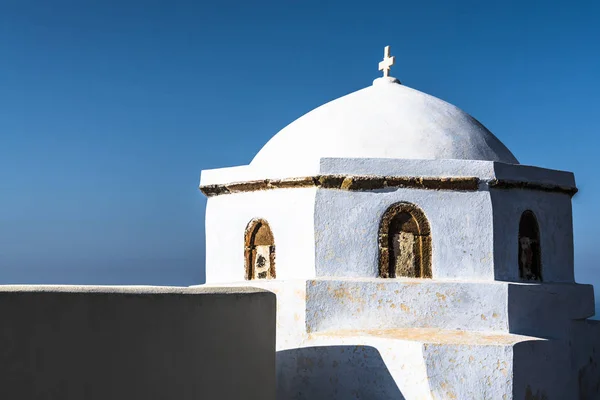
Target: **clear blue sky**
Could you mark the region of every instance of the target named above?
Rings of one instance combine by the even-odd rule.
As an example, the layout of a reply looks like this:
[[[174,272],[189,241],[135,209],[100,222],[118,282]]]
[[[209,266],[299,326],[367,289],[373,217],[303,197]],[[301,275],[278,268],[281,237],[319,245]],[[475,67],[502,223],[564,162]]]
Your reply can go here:
[[[323,103],[371,84],[385,45],[390,44],[397,61],[392,73],[407,85],[449,101],[475,116],[500,138],[524,164],[574,171],[580,191],[573,200],[577,280],[600,283],[600,228],[598,172],[600,88],[600,2],[566,1],[465,2],[431,1],[328,2],[318,1],[237,2],[175,1],[15,1],[0,2],[0,283],[196,284],[203,281],[205,199],[197,188],[201,169],[246,164],[270,137],[297,117]]]

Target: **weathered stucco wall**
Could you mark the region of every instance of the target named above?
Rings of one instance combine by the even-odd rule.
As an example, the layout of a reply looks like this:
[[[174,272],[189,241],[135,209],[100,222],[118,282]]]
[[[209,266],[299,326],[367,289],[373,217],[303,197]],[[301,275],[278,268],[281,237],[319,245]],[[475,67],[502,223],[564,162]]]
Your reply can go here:
[[[545,282],[573,282],[572,222],[570,196],[576,191],[573,173],[487,161],[451,160],[409,160],[342,158],[321,158],[318,171],[312,168],[311,173],[349,178],[360,174],[363,178],[424,177],[436,179],[461,178],[474,180],[466,190],[456,183],[453,190],[441,190],[416,188],[380,186],[370,190],[357,189],[343,190],[320,187],[318,176],[288,177],[285,190],[264,180],[284,177],[279,170],[270,171],[249,166],[203,171],[202,185],[217,185],[209,191],[206,222],[207,240],[207,282],[233,282],[243,280],[243,235],[248,222],[254,218],[262,218],[268,221],[274,233],[277,250],[278,279],[309,279],[314,276],[372,277],[378,274],[378,232],[381,218],[388,207],[397,202],[409,202],[422,209],[431,226],[433,279],[518,280],[518,225],[522,212],[529,209],[535,213],[541,230],[542,265]],[[294,179],[302,183],[295,188]]]
[[[571,353],[570,345],[567,340],[552,340],[529,341],[517,343],[513,348],[513,383],[513,394],[512,399],[553,400],[574,399],[591,400],[596,397],[585,398],[577,396],[577,371],[572,368],[573,359]],[[571,338],[570,340],[574,342],[579,339]],[[580,346],[575,343],[575,347]]]
[[[299,348],[277,352],[278,399],[357,399],[361,398],[393,400],[424,399],[432,400],[453,399],[503,399],[558,400],[571,399],[596,400],[600,394],[600,382],[598,350],[600,343],[600,321],[577,321],[572,324],[572,336],[564,339],[546,339],[494,332],[476,332],[417,328],[362,331],[337,331],[315,334]]]
[[[524,211],[529,210],[533,211],[539,225],[540,235],[542,276],[544,282],[574,282],[574,267],[572,214],[571,197],[567,194],[521,189],[490,189],[493,208],[494,254],[495,271],[497,280],[519,281],[518,245],[519,231],[519,222]]]
[[[592,285],[566,284],[515,283],[494,281],[488,282],[472,282],[406,279],[355,278],[351,280],[331,279],[314,280],[306,282],[306,327],[309,332],[323,332],[335,330],[386,330],[400,328],[426,328],[505,332],[549,338],[567,338],[570,334],[571,321],[587,318],[594,314],[594,298]]]
[[[0,287],[0,313],[3,321],[0,330],[0,399],[13,399],[102,400],[109,399],[275,399],[275,296],[269,292],[246,288],[196,288],[192,289],[139,287],[9,287]]]
[[[591,400],[600,398],[600,321],[592,320],[582,320],[580,321],[575,321],[571,324],[572,336],[575,340],[570,343],[569,347],[572,353],[571,370],[575,378],[579,396],[572,397],[583,400]]]
[[[515,333],[550,338],[565,338],[571,335],[571,321],[581,320],[594,316],[594,294],[592,285],[576,284],[527,283],[508,283],[508,304],[509,326],[510,332]]]
[[[572,173],[485,161],[321,158],[317,171],[312,163],[301,179],[275,170],[247,168],[210,172],[203,181],[209,199],[207,211],[207,282],[263,287],[277,294],[277,392],[281,399],[331,398],[414,399],[481,398],[562,399],[578,393],[581,399],[596,399],[600,385],[597,371],[600,325],[583,320],[594,313],[592,287],[573,283],[573,262],[571,196],[577,191]],[[433,279],[379,279],[379,228],[386,209],[398,202],[412,203],[424,212],[430,226]],[[277,248],[277,279],[244,281],[243,236],[247,223],[254,218],[265,218],[272,228]],[[519,223],[524,210],[534,212],[540,229],[543,282],[519,283]],[[273,183],[269,178],[295,178]]]
[[[268,222],[273,234],[276,248],[275,259],[277,279],[305,279],[314,277],[314,203],[316,189],[312,188],[303,189],[282,189],[232,194],[208,198],[205,224],[206,230],[206,283],[215,283],[244,281],[244,237],[247,226],[252,219],[261,218]]]
[[[488,192],[468,192],[409,189],[396,189],[361,192],[319,189],[316,198],[315,210],[316,270],[317,276],[354,277],[374,277],[378,275],[378,259],[379,255],[378,234],[381,219],[387,209],[397,202],[409,202],[419,207],[427,218],[431,227],[432,253],[432,268],[433,278],[493,279],[493,241],[491,204]]]
[[[521,399],[525,397],[513,397],[513,371],[515,359],[513,351],[519,343],[544,343],[544,340],[524,336],[486,332],[410,328],[406,329],[359,331],[338,331],[312,335],[302,348],[277,353],[278,377],[278,399],[310,399],[314,398],[341,399],[407,400],[418,399],[436,400],[449,399]],[[562,400],[562,397],[548,397],[548,400]],[[554,387],[551,382],[545,387]]]
[[[465,343],[451,345],[446,343],[432,343],[423,345],[423,355],[426,362],[427,373],[432,400],[458,399],[479,399],[483,400],[512,399],[511,393],[512,389],[513,353],[514,345],[473,345]],[[515,397],[515,399],[524,399]]]
[[[311,332],[338,330],[380,330],[402,328],[428,328],[488,331],[508,331],[507,298],[507,285],[502,283],[444,282],[433,280],[383,279],[372,278],[351,280],[317,280],[307,282],[307,329]]]

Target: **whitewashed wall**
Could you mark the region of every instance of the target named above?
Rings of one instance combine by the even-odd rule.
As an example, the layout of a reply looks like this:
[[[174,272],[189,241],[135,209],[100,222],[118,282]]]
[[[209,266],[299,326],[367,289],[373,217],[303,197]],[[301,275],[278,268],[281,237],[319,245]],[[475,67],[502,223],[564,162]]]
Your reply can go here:
[[[432,244],[432,273],[434,279],[493,279],[493,247],[492,210],[489,192],[468,192],[404,189],[395,189],[365,192],[357,192],[321,189],[317,192],[315,210],[316,254],[317,276],[337,276],[374,277],[378,275],[378,234],[380,222],[386,210],[392,205],[398,202],[409,202],[422,209],[431,226]]]
[[[212,197],[208,199],[206,211],[206,282],[211,283],[244,281],[244,236],[247,225],[253,218],[262,218],[269,223],[274,237],[276,249],[276,270],[277,280],[310,278],[315,276],[314,241],[314,201],[316,188],[298,188],[238,193]]]
[[[518,246],[519,223],[523,212],[527,210],[532,210],[538,221],[540,236],[542,274],[544,282],[574,282],[574,267],[572,213],[571,197],[566,194],[520,189],[512,189],[506,190],[490,189],[494,216],[494,261],[497,280],[519,281]]]
[[[249,221],[254,218],[262,218],[268,221],[275,237],[277,272],[277,279],[308,279],[315,276],[375,277],[378,272],[378,231],[381,218],[389,206],[402,201],[414,204],[423,210],[431,226],[432,240],[432,270],[434,279],[518,280],[518,226],[522,212],[528,208],[536,214],[540,226],[544,280],[550,282],[573,282],[573,248],[571,199],[568,194],[535,190],[488,188],[488,183],[496,179],[517,182],[574,187],[575,183],[572,173],[527,166],[506,164],[488,161],[450,160],[407,160],[342,158],[321,158],[318,174],[442,177],[478,177],[481,181],[479,192],[393,188],[364,192],[309,188],[278,189],[222,195],[209,198],[206,215],[207,282],[234,282],[244,280],[244,232]],[[278,171],[266,171],[246,166],[202,171],[202,185],[224,184],[252,179],[283,177]]]

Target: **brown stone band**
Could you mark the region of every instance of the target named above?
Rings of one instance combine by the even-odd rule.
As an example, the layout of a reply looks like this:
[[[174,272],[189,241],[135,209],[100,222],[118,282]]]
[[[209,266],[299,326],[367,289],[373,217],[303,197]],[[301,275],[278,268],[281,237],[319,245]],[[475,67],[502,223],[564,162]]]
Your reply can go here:
[[[284,188],[300,188],[311,187],[357,191],[365,191],[389,188],[404,188],[438,190],[467,191],[478,191],[480,179],[476,177],[409,177],[387,176],[325,175],[318,176],[282,179],[270,179],[231,183],[222,185],[209,185],[201,186],[200,190],[208,197],[225,194]],[[577,188],[537,184],[525,182],[514,182],[494,180],[489,183],[489,187],[495,187],[500,189],[517,188],[560,192],[572,195],[577,192]]]
[[[578,191],[577,187],[564,186],[548,184],[527,182],[523,181],[505,180],[501,180],[495,179],[490,181],[488,185],[492,188],[503,189],[527,189],[540,191],[553,192],[568,194],[571,196],[575,195]]]
[[[282,188],[298,188],[311,187],[357,191],[366,191],[387,188],[404,188],[469,191],[478,190],[479,179],[475,177],[441,178],[368,176],[318,175],[319,176],[281,179],[270,179],[232,183],[221,185],[209,185],[201,186],[200,190],[208,197],[225,194]]]

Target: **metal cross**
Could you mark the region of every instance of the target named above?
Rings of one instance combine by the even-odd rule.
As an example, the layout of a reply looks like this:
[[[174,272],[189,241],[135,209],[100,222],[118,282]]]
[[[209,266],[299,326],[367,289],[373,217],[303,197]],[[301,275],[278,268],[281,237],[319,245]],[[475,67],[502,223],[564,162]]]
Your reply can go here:
[[[379,70],[383,71],[383,75],[384,77],[388,77],[391,66],[394,65],[395,61],[395,56],[390,56],[390,46],[386,46],[384,50],[384,59],[379,64]]]

